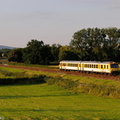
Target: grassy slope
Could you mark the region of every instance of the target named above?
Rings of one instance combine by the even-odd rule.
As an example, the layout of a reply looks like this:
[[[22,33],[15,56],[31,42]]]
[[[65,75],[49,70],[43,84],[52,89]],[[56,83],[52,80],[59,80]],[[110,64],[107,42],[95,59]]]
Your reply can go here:
[[[120,109],[119,104],[120,106],[120,100],[118,99],[113,99],[98,97],[90,95],[83,94],[75,95],[69,94],[71,93],[55,86],[50,86],[46,84],[41,84],[39,85],[33,85],[13,86],[1,86],[0,89],[0,116],[4,116],[6,118],[5,116],[12,118],[16,120],[20,118],[38,118],[44,120],[48,119],[55,120],[59,119],[64,120],[89,120],[87,119],[96,120],[119,120],[120,118]]]

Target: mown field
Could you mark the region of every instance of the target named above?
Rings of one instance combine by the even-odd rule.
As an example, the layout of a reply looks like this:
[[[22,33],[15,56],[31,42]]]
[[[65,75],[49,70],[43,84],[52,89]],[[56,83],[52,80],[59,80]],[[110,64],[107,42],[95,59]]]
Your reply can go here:
[[[1,85],[0,88],[0,119],[11,120],[120,120],[120,99],[111,98],[107,97],[102,97],[84,93],[80,92],[76,94],[70,89],[70,90],[57,86],[55,85],[57,84],[50,85],[47,83],[31,84],[27,84],[5,85]],[[1,67],[0,70],[1,70],[0,75],[0,80],[4,78],[5,80],[11,78],[15,78],[16,81],[18,77],[22,79],[27,77],[31,78],[30,80],[36,76],[39,75],[44,74],[54,77],[55,79],[59,79],[58,75],[59,76],[61,76],[61,74],[47,73],[41,71],[23,70],[12,68],[7,68]],[[109,84],[117,85],[118,83],[114,81],[107,81],[104,83],[105,80],[96,80],[92,78],[86,78],[81,76],[80,78],[81,82],[87,83],[87,81],[88,81],[99,84]],[[73,79],[73,76],[69,75],[62,75],[64,79]],[[74,76],[74,80],[78,80],[78,76]]]

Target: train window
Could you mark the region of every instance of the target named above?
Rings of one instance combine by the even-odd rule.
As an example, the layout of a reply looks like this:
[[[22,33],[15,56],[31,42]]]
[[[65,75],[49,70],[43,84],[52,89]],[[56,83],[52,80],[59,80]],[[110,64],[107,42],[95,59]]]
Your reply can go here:
[[[87,66],[89,69],[89,64]]]
[[[79,65],[77,64],[73,64],[69,63],[68,66],[73,67],[77,67]]]
[[[108,65],[106,66],[107,68],[108,70]]]
[[[75,67],[78,67],[78,64],[75,64]]]
[[[66,63],[63,63],[63,66],[66,66]]]
[[[98,65],[96,65],[96,68],[98,68]]]
[[[106,65],[104,65],[105,70],[106,69]]]
[[[92,68],[92,65],[90,65],[90,68]]]
[[[79,67],[81,67],[81,64],[79,64]]]
[[[96,65],[94,65],[94,68],[96,68]]]
[[[118,68],[118,64],[111,64],[111,68]]]
[[[89,68],[91,68],[91,64],[90,63]]]
[[[103,65],[101,65],[101,68],[103,68]]]

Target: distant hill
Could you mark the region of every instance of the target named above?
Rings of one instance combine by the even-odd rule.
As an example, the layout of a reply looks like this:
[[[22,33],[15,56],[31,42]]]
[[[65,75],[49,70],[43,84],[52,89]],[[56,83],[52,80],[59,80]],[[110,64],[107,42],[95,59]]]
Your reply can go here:
[[[6,46],[0,45],[0,49],[14,49],[15,47]]]

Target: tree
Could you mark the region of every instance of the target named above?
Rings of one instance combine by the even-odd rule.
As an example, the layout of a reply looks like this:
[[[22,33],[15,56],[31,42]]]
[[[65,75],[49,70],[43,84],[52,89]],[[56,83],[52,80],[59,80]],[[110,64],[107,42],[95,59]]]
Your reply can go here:
[[[1,49],[0,52],[0,57],[4,57],[7,58],[9,53],[11,50],[12,49]]]
[[[59,61],[64,60],[78,60],[79,58],[77,54],[72,47],[68,46],[63,46],[60,48],[59,57]]]
[[[115,60],[119,59],[116,57],[119,55],[116,55],[120,53],[119,52],[117,45],[118,47],[117,43],[120,37],[120,29],[114,28],[108,28],[104,29],[104,30],[106,34],[106,36],[105,43],[107,44],[104,44],[103,48],[107,55],[107,60],[117,61]]]
[[[86,29],[83,29],[79,31],[74,33],[73,38],[70,43],[70,46],[74,47],[78,53],[81,60],[95,60],[99,61],[108,60],[115,60],[115,55],[117,48],[117,44],[116,44],[118,40],[120,37],[120,29],[114,28],[101,29],[99,28],[90,28]]]
[[[28,42],[27,46],[24,50],[24,53],[23,58],[25,63],[30,64],[48,64],[48,63],[50,60],[51,50],[49,45],[44,45],[44,42],[43,41],[33,40],[35,39],[31,40],[32,41]]]
[[[23,49],[22,48],[18,48],[16,49],[12,49],[8,55],[8,61],[19,62],[23,62],[23,57],[22,59],[23,55]]]
[[[59,53],[61,47],[63,47],[59,44],[53,44],[51,47],[51,51],[53,59],[53,61],[56,61],[56,63],[59,59]]]

